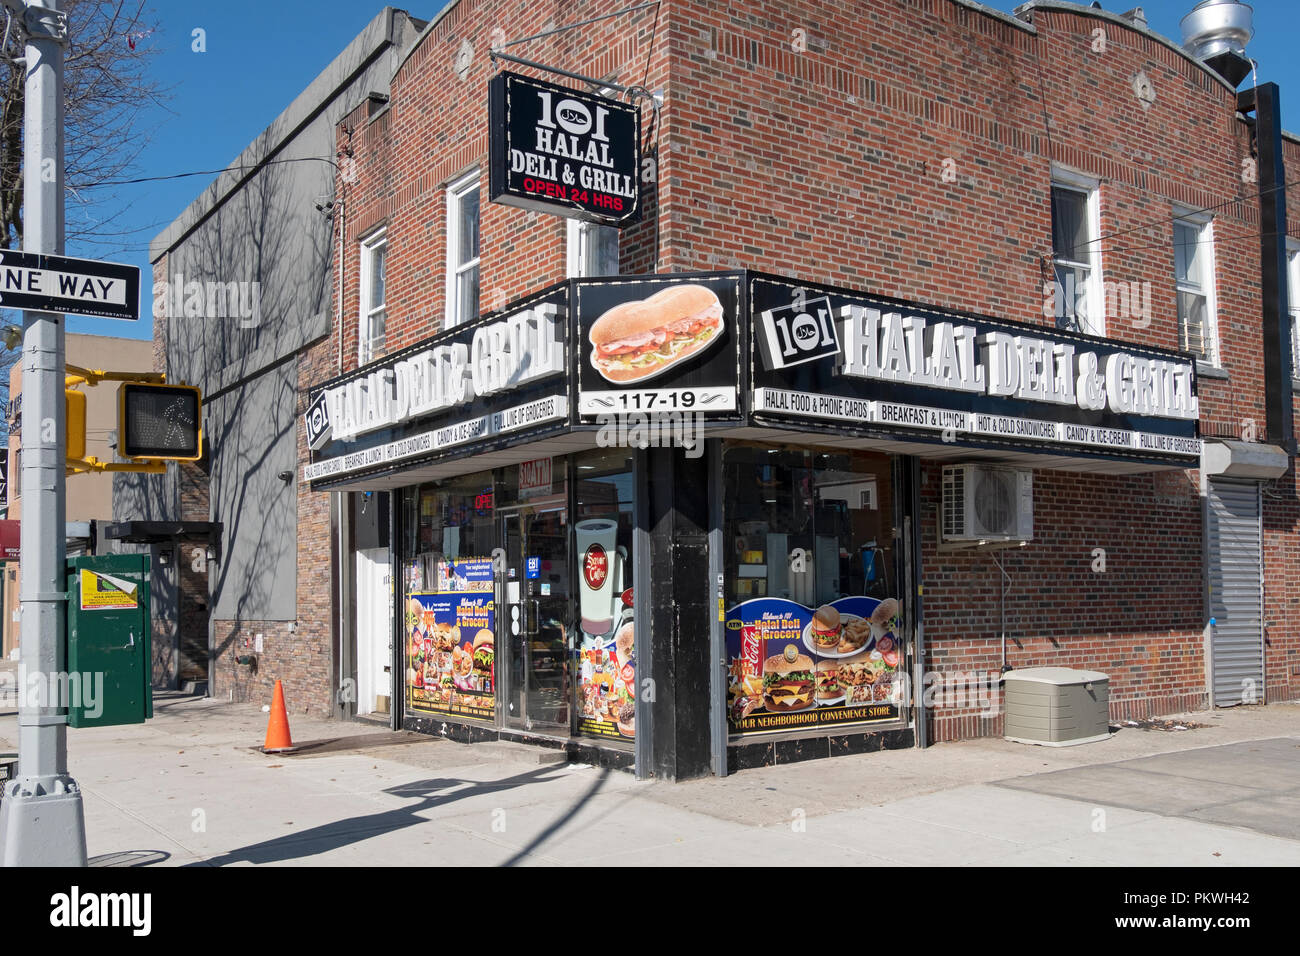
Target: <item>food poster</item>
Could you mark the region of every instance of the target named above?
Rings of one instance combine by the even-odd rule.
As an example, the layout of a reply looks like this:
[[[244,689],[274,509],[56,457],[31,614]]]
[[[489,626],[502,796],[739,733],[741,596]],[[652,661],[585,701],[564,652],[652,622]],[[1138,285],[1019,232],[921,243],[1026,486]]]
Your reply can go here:
[[[439,579],[444,577],[443,565],[447,565],[446,580],[460,584],[463,589],[410,594],[407,601],[405,618],[407,707],[414,711],[494,720],[496,707],[495,655],[495,597],[491,587],[491,559],[439,563]],[[481,586],[483,567],[488,574],[486,589]]]
[[[635,699],[636,693],[634,645],[634,629],[629,612],[615,629],[605,636],[584,634],[580,652],[580,706],[579,729],[582,733],[599,737],[629,740],[634,738]]]
[[[896,600],[853,596],[812,608],[782,598],[758,598],[740,603],[727,611],[726,632],[728,667],[728,723],[731,734],[773,732],[863,722],[889,721],[899,718],[902,693],[899,605]]]

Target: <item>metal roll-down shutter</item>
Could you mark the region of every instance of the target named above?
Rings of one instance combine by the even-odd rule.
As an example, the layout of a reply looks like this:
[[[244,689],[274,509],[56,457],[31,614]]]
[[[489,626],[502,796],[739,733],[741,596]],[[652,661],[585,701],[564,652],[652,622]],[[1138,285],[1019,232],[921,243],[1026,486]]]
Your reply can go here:
[[[1262,539],[1260,485],[1254,481],[1210,480],[1207,517],[1208,615],[1215,620],[1211,640],[1211,669],[1214,706],[1264,702],[1264,659],[1262,570]]]

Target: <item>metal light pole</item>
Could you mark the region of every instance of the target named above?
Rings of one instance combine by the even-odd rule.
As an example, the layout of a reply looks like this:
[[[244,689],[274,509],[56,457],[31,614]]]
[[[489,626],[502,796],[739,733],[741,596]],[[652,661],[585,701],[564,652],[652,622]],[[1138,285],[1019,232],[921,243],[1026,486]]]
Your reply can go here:
[[[61,314],[28,311],[24,315],[22,368],[25,424],[22,451],[20,682],[18,773],[6,786],[0,818],[0,858],[4,865],[84,866],[87,858],[81,792],[67,772],[66,721],[59,697],[66,692],[65,604],[65,485],[64,332]],[[15,18],[21,16],[26,42],[24,177],[24,252],[62,255],[64,236],[64,49],[67,43],[66,16],[54,0],[2,0]],[[33,685],[45,695],[34,700]]]

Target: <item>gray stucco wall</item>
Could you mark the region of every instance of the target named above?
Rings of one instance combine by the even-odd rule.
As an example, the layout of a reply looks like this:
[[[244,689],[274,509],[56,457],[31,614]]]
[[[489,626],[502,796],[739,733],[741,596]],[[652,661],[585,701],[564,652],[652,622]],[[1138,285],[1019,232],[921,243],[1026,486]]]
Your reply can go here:
[[[206,406],[206,425],[214,451],[210,480],[212,520],[222,524],[221,545],[211,578],[213,611],[216,620],[293,620],[296,616],[296,403],[297,361],[290,359],[221,394]],[[279,473],[290,472],[290,481],[280,480]]]
[[[219,620],[273,621],[296,619],[296,477],[285,483],[277,475],[296,471],[297,352],[330,333],[333,326],[332,223],[317,207],[334,199],[337,124],[373,92],[387,94],[393,71],[424,25],[386,7],[263,133],[151,245],[151,260],[164,264],[168,286],[154,288],[154,321],[163,322],[167,380],[198,385],[204,394],[204,428],[210,460],[210,518],[223,526],[212,580],[213,616]],[[115,518],[180,517],[173,476],[170,494],[139,476],[123,476],[115,485]]]

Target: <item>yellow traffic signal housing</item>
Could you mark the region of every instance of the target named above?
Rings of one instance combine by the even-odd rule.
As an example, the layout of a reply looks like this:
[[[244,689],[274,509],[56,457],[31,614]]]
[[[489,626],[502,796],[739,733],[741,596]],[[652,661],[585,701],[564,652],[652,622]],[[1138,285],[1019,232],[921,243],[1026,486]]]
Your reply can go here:
[[[66,445],[66,457],[72,459],[84,459],[86,455],[86,394],[77,390],[65,389]]]
[[[202,457],[201,407],[200,389],[192,386],[126,382],[119,387],[119,453],[125,457],[158,460],[195,461]]]

